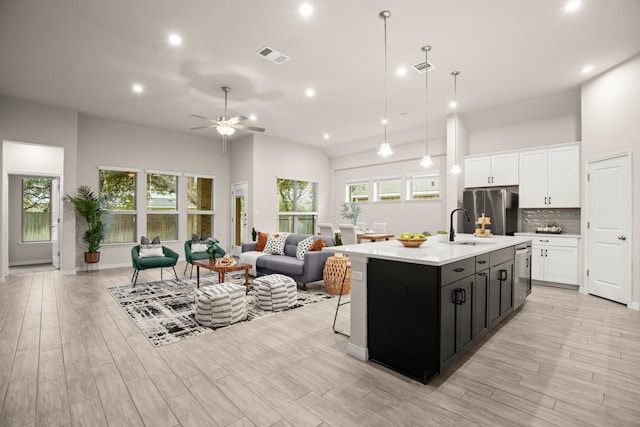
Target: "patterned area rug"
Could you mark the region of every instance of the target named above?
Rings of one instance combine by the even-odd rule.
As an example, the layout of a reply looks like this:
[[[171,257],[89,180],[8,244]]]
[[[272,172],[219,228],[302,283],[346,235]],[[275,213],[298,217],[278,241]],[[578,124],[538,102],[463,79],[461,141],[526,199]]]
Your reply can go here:
[[[107,289],[111,295],[132,318],[138,327],[154,346],[160,346],[170,344],[180,340],[213,332],[215,329],[203,326],[196,322],[194,311],[194,291],[196,284],[195,279],[185,279],[180,281],[169,280],[140,284],[134,286],[122,286]],[[297,294],[297,302],[293,309],[334,297],[322,291],[306,291],[298,289]],[[279,313],[262,310],[254,305],[252,287],[250,283],[249,293],[246,297],[247,315],[246,321],[250,321]],[[213,275],[201,279],[200,287],[218,283],[217,275]],[[240,278],[226,278],[231,282],[244,285],[244,275]]]

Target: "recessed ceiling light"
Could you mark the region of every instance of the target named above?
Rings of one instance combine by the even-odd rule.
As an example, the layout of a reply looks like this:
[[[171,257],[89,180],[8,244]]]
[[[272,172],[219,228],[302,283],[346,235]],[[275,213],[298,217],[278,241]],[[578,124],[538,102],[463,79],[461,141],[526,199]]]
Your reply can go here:
[[[305,95],[310,98],[315,96],[315,90],[311,88],[307,88],[305,92]]]
[[[585,65],[585,66],[581,68],[581,72],[584,73],[591,73],[589,72],[593,71],[594,67],[593,65]]]
[[[134,83],[131,88],[133,92],[139,94],[144,92],[144,87],[140,84],[138,83]]]
[[[381,121],[382,124],[387,124],[387,122],[388,122],[386,118],[383,118]]]
[[[330,135],[326,133],[323,135],[323,137],[326,141],[327,140],[330,138]]]
[[[398,67],[396,71],[396,74],[401,77],[406,75],[407,71],[407,69],[403,67]]]
[[[581,0],[571,0],[566,3],[564,8],[566,12],[573,12],[580,8],[581,4]]]
[[[449,104],[450,109],[451,108],[455,108],[457,107],[457,103],[455,101],[451,101]]]
[[[182,45],[183,40],[181,36],[179,34],[175,33],[171,33],[168,37],[168,42],[171,46],[178,47]]]
[[[300,15],[304,17],[308,17],[312,15],[314,10],[312,5],[308,4],[309,3],[305,3],[300,6],[299,11]]]
[[[255,121],[257,118],[258,117],[254,114],[250,114],[249,117],[249,118],[251,121]]]

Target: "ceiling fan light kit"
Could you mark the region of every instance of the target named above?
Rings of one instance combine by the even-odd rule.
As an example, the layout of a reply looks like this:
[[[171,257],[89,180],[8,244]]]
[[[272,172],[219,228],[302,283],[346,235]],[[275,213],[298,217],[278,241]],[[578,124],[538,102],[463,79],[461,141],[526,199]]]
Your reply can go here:
[[[205,117],[193,114],[191,116],[211,122],[213,124],[191,128],[191,130],[198,130],[212,127],[216,129],[219,134],[223,136],[223,155],[226,154],[226,137],[234,134],[237,129],[261,132],[265,132],[264,128],[239,124],[242,122],[248,120],[248,118],[242,115],[233,117],[229,117],[227,112],[228,94],[231,89],[227,86],[220,87],[224,93],[225,100],[224,115],[219,117],[215,120],[209,119]]]

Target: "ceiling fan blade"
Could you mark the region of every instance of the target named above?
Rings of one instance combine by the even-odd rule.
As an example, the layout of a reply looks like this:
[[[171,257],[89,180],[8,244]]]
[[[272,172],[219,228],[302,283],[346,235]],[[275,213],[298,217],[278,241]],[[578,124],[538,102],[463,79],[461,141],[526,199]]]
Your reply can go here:
[[[248,118],[244,116],[240,115],[240,116],[233,117],[227,120],[227,123],[230,124],[235,124],[244,121],[248,120]]]
[[[263,132],[266,130],[263,128],[258,127],[243,125],[238,124],[233,126],[233,127],[237,129],[255,131],[259,132]]]
[[[194,117],[206,120],[212,121],[211,119],[201,116],[193,114],[190,115],[193,117]]]
[[[216,125],[204,125],[206,126],[202,126],[190,128],[192,130],[196,130],[208,128],[212,127],[216,127]]]

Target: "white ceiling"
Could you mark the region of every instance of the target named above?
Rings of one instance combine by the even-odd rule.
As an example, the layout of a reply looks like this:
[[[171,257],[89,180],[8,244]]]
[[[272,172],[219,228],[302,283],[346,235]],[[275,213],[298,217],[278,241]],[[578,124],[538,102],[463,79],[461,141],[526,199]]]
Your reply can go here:
[[[266,128],[268,135],[319,147],[334,155],[351,153],[365,141],[375,150],[382,140],[384,100],[384,30],[377,13],[387,8],[393,14],[388,20],[388,130],[392,144],[394,135],[424,134],[425,112],[425,77],[409,67],[424,60],[422,45],[433,45],[429,59],[437,68],[429,74],[429,120],[435,127],[451,112],[447,104],[453,97],[452,69],[462,71],[458,79],[459,114],[463,114],[576,89],[584,81],[640,52],[640,0],[584,0],[581,9],[571,15],[563,10],[565,0],[405,0],[400,2],[371,0],[308,0],[316,9],[312,17],[302,19],[296,11],[303,1],[283,0],[120,0],[98,1],[76,0],[0,0],[0,94],[67,108],[89,115],[188,133],[190,128],[205,124],[190,113],[214,118],[224,112],[222,85],[230,86],[229,114],[258,115],[253,125]],[[280,66],[255,55],[265,44],[293,58]],[[183,48],[170,48],[165,40],[171,30],[184,36]],[[147,90],[140,96],[130,91],[133,82],[141,82]],[[403,79],[394,75],[397,66],[410,68]],[[309,99],[303,94],[308,86],[315,88],[316,98]],[[586,63],[596,67],[588,76],[579,71]],[[217,137],[215,129],[205,129],[197,134]],[[405,111],[410,117],[397,116]]]

